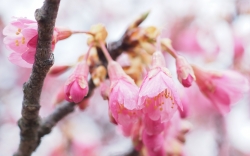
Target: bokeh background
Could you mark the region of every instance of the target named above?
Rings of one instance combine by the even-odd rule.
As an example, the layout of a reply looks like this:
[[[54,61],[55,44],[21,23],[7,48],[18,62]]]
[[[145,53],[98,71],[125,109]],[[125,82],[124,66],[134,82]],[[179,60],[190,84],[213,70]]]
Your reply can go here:
[[[56,26],[65,27],[75,30],[88,30],[93,24],[103,23],[108,31],[108,42],[117,40],[122,36],[128,25],[143,13],[150,10],[150,14],[142,26],[148,26],[152,25],[158,27],[162,32],[161,37],[167,37],[171,39],[175,49],[187,58],[189,62],[211,69],[235,69],[242,73],[249,79],[250,71],[250,0],[141,0],[81,0],[67,1],[63,0],[60,5]],[[133,150],[131,139],[125,138],[116,126],[109,122],[107,101],[102,100],[98,87],[89,101],[89,106],[83,111],[78,109],[58,123],[51,133],[44,137],[41,144],[33,156],[58,156],[62,155],[75,156],[85,155],[90,156],[121,156]],[[30,70],[11,64],[8,60],[9,52],[2,42],[4,36],[0,33],[0,44],[0,156],[8,156],[13,154],[19,145],[19,129],[16,122],[21,117],[22,90],[22,84],[29,78]],[[198,113],[199,109],[192,108],[195,113],[185,120],[189,123],[191,130],[186,136],[186,141],[183,150],[186,156],[218,156],[218,133],[209,114]],[[250,112],[249,93],[247,93],[242,100],[232,106],[231,112],[225,116],[227,135],[226,143],[229,144],[230,156],[250,156]],[[26,17],[34,20],[34,11],[42,6],[44,0],[10,0],[6,1],[0,0],[0,31],[16,17]],[[54,51],[55,57],[55,65],[71,65],[75,64],[79,56],[85,53],[88,48],[85,35],[74,35],[68,39],[58,42]],[[41,117],[45,117],[53,111],[55,98],[57,94],[72,70],[57,77],[48,76],[45,81],[41,101],[42,106],[40,111]],[[175,73],[174,60],[168,57],[167,63],[172,73]],[[243,49],[237,54],[236,45]],[[190,103],[195,103],[190,97]]]

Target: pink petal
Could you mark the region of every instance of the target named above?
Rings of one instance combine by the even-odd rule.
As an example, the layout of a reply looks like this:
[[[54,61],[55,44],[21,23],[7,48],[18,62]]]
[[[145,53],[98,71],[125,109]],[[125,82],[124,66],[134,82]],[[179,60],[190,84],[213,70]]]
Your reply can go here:
[[[32,66],[32,64],[30,64],[23,60],[21,56],[23,54],[15,53],[14,52],[10,54],[9,58],[8,58],[11,63],[12,61],[12,63],[25,68],[31,68]]]
[[[29,49],[28,51],[22,54],[22,59],[31,64],[33,64],[35,59],[35,57],[36,49]]]
[[[145,129],[148,135],[155,135],[160,133],[164,130],[165,126],[164,123],[161,122],[160,119],[155,121],[156,120],[152,120],[147,116],[149,115],[145,115],[144,121]]]
[[[164,72],[161,71],[154,76],[155,77],[150,78],[146,77],[143,82],[142,86],[141,86],[139,95],[140,97],[144,96],[151,97],[151,98],[156,96],[160,93],[166,89],[170,89],[170,90],[174,89],[175,90],[174,86],[173,81],[169,76],[164,73]]]
[[[7,48],[14,51],[18,53],[24,53],[28,48],[27,49],[27,45],[26,43],[22,44],[22,36],[19,36],[15,38],[7,37],[4,38],[4,41],[3,41]],[[16,41],[18,41],[18,45],[16,45]]]
[[[38,36],[38,34],[37,29],[25,28],[27,29],[23,29],[22,32],[23,36],[25,37],[26,41],[28,41],[29,44],[30,42],[30,40],[36,36]],[[36,47],[35,45],[34,47]]]
[[[70,94],[71,87],[73,83],[73,80],[72,83],[69,83],[64,86],[65,99],[70,102],[74,102],[73,101]]]
[[[32,48],[36,48],[37,45],[38,35],[35,36],[28,41],[27,46]]]
[[[7,25],[3,30],[3,35],[8,36],[17,37],[18,35],[16,33],[18,29],[18,28],[12,25]]]
[[[190,87],[191,86],[193,81],[194,81],[194,78],[189,74],[187,78],[186,79],[182,79],[182,83],[184,87]]]
[[[83,90],[75,80],[72,85],[70,90],[70,94],[72,99],[75,103],[78,103],[82,101],[85,95],[84,96]]]

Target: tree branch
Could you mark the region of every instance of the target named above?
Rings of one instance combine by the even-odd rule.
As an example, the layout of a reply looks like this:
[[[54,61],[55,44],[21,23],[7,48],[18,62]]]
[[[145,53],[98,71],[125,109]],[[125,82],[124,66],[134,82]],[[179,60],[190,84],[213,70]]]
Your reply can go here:
[[[39,147],[40,141],[41,143],[41,138],[45,135],[50,133],[52,129],[57,123],[58,122],[64,117],[70,113],[74,111],[75,103],[64,103],[60,105],[54,110],[54,112],[42,121],[38,130],[38,139],[37,144],[34,150],[35,150],[38,145]]]
[[[39,127],[40,121],[39,113],[40,105],[40,97],[43,85],[44,80],[48,71],[53,64],[54,60],[51,47],[53,32],[54,31],[55,19],[56,19],[60,0],[45,0],[44,4],[41,9],[37,9],[35,13],[35,17],[38,23],[38,38],[35,59],[33,66],[31,75],[29,79],[23,86],[23,92],[24,94],[22,106],[22,116],[20,120],[19,118],[18,124],[21,130],[20,135],[21,137],[19,147],[15,155],[16,156],[30,156],[35,147],[36,143],[38,139],[38,135],[37,131]]]

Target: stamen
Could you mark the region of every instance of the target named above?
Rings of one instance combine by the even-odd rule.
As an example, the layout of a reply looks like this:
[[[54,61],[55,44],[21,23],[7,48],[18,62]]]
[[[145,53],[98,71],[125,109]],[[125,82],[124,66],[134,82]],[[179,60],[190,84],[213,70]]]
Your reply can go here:
[[[21,31],[21,29],[19,27],[17,31],[16,34],[17,35],[19,35]]]
[[[14,41],[16,42],[15,45],[18,46],[19,46],[19,41],[18,40]]]
[[[23,37],[22,40],[22,44],[25,44],[25,37]]]

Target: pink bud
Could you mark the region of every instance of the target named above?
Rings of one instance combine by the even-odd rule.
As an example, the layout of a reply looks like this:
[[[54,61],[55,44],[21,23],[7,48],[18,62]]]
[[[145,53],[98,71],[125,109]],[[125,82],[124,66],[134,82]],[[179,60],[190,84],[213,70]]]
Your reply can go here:
[[[194,81],[194,77],[189,74],[188,73],[188,77],[186,79],[182,79],[182,85],[185,87],[190,87],[191,86],[193,81]]]
[[[65,97],[67,101],[77,103],[81,102],[83,99],[87,94],[89,89],[88,86],[87,78],[89,70],[89,68],[86,62],[82,62],[78,64],[75,71],[74,72],[69,78],[66,83],[65,88],[65,92],[66,96]]]
[[[183,86],[185,87],[189,87],[191,86],[193,81],[196,79],[192,68],[185,58],[181,56],[178,55],[176,58],[176,67],[177,69],[178,79]]]

